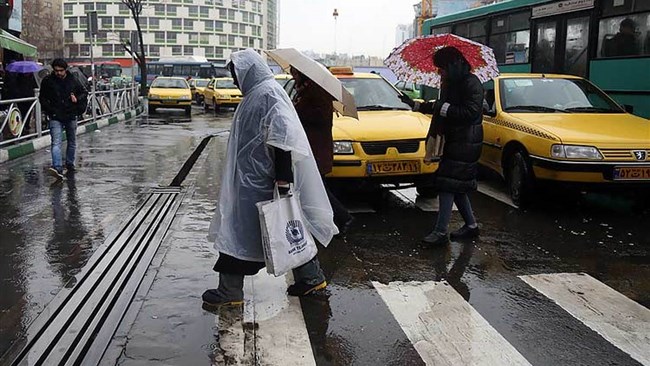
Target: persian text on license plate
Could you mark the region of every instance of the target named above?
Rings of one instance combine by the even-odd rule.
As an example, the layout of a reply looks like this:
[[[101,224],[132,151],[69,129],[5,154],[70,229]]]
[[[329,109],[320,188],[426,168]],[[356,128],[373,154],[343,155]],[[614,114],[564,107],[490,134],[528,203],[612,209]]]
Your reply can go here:
[[[650,166],[646,167],[614,167],[614,180],[650,180]]]
[[[368,163],[368,172],[370,175],[383,174],[408,173],[419,173],[420,167],[418,161],[396,161],[392,162],[380,162]]]

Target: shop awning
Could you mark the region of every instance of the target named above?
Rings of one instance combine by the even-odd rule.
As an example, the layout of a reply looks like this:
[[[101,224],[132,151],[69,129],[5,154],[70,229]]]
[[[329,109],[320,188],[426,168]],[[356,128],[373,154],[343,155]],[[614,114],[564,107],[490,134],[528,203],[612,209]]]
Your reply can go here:
[[[14,51],[28,57],[37,57],[37,48],[34,46],[22,40],[3,30],[0,30],[0,47]]]

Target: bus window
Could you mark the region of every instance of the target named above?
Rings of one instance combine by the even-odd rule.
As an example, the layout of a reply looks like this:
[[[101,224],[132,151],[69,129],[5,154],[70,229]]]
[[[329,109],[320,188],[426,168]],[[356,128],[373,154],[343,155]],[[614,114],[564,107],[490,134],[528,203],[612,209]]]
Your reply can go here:
[[[489,39],[489,46],[494,50],[495,58],[499,64],[504,64],[527,63],[529,62],[530,27],[528,19],[530,15],[528,11],[520,13],[507,15],[493,18],[492,23],[492,34]]]
[[[443,26],[445,27],[440,27],[432,29],[432,34],[437,35],[442,34],[451,33],[451,26]]]
[[[599,22],[598,53],[598,57],[624,57],[631,56],[650,55],[650,13],[642,13],[603,19]]]
[[[162,68],[162,75],[165,76],[174,76],[174,65],[163,65]]]
[[[487,36],[487,20],[480,20],[470,23],[469,24],[469,38],[474,41],[478,42],[482,44],[487,44],[486,34]]]
[[[535,46],[532,67],[532,71],[538,73],[549,73],[553,71],[555,67],[555,55],[556,31],[557,23],[553,20],[552,22],[538,23],[536,27],[537,39],[536,48]]]
[[[582,76],[585,77],[587,72],[587,57],[589,34],[589,17],[587,16],[567,20],[566,37],[564,63],[563,72],[574,75]]]
[[[198,77],[200,72],[200,66],[198,65],[192,65],[190,68],[190,73],[189,75],[193,77]]]

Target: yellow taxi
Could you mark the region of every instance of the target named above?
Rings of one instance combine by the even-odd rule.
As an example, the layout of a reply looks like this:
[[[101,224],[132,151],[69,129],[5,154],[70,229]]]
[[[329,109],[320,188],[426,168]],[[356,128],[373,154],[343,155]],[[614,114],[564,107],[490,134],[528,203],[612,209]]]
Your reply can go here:
[[[187,116],[191,115],[191,110],[192,96],[190,87],[185,79],[180,77],[158,77],[152,81],[148,94],[148,108],[150,114],[155,112],[156,108],[165,108],[184,109]]]
[[[425,138],[429,129],[431,118],[421,113],[413,111],[399,99],[400,92],[390,83],[379,75],[371,73],[354,73],[350,67],[333,67],[329,69],[354,97],[358,112],[359,119],[341,116],[335,113],[333,124],[333,170],[327,177],[332,183],[346,186],[357,185],[391,184],[395,188],[415,185],[419,194],[424,195],[434,194],[433,177],[439,163],[425,163],[423,159],[425,154]],[[285,86],[291,97],[295,93],[293,86],[295,81],[291,80]]]
[[[221,77],[211,79],[204,90],[204,106],[206,113],[210,108],[214,108],[215,112],[217,112],[223,107],[237,107],[242,99],[242,93],[235,85],[232,78]]]
[[[189,83],[192,93],[192,98],[199,106],[203,102],[204,94],[205,87],[206,87],[210,80],[211,79],[205,79],[199,78],[197,79],[189,79]]]
[[[500,173],[505,179],[513,202],[519,205],[529,203],[539,183],[559,182],[595,187],[609,187],[613,186],[650,188],[650,121],[641,118],[628,113],[608,96],[587,80],[576,76],[541,74],[505,74],[495,79],[493,90],[487,90],[484,106],[484,143],[480,163]]]
[[[292,77],[290,74],[276,74],[275,76],[274,74],[274,78],[283,88],[289,80],[293,78]]]

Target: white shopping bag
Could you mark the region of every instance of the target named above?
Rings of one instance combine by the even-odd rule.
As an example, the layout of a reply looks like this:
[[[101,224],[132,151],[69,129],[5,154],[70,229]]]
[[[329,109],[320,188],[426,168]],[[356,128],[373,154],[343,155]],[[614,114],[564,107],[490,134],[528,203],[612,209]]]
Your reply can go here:
[[[285,197],[280,197],[276,186],[273,200],[256,203],[259,212],[260,224],[267,272],[276,276],[280,276],[295,268],[308,262],[317,254],[316,244],[311,234],[306,228],[304,216],[301,209],[298,194],[291,193]]]

